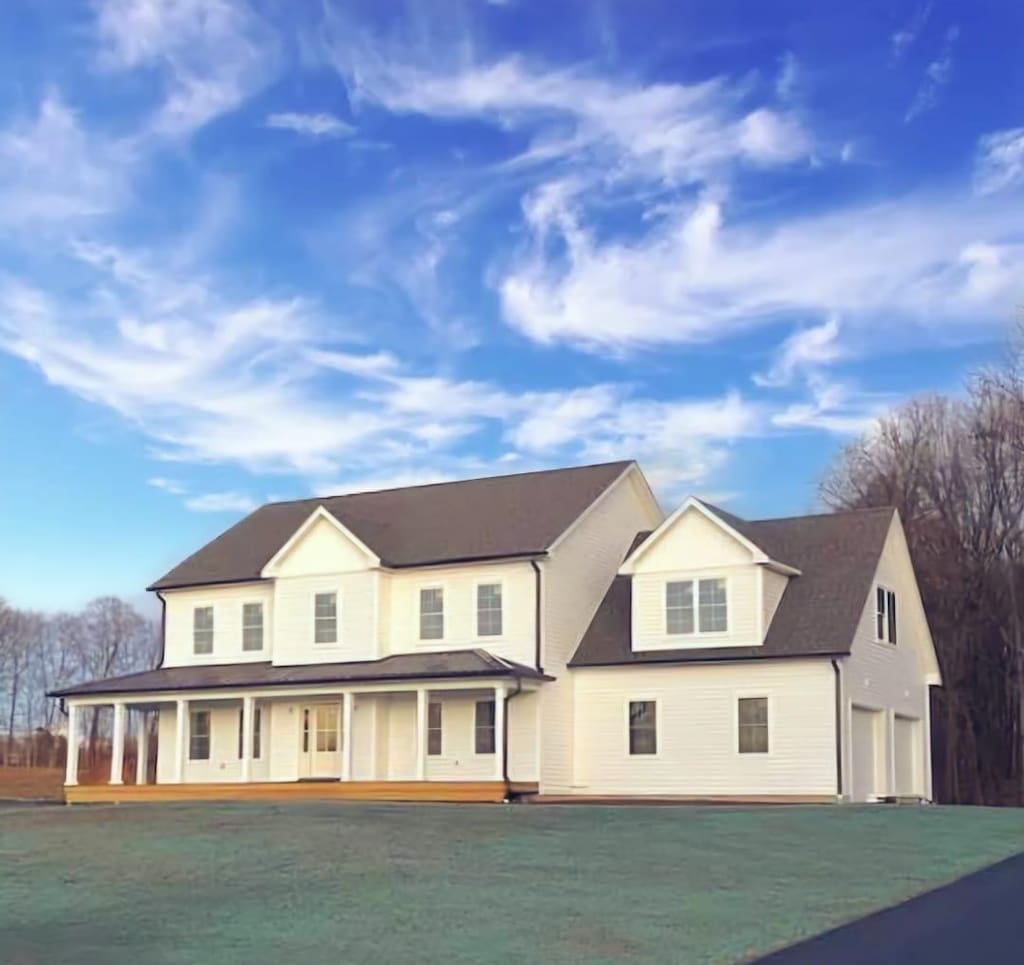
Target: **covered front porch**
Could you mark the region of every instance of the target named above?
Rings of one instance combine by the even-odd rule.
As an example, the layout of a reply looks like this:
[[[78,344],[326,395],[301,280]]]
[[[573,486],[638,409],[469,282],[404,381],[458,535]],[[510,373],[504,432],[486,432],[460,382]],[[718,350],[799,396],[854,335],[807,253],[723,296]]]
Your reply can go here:
[[[543,677],[507,677],[336,683],[296,686],[214,687],[189,691],[129,691],[64,695],[69,731],[65,797],[69,803],[133,800],[343,798],[372,800],[495,801],[537,791],[539,690]],[[81,729],[89,711],[97,707],[112,707],[112,757],[108,784],[79,784],[78,764]],[[137,747],[135,781],[124,775],[125,741],[130,729],[135,730]],[[155,728],[156,783],[147,783],[151,743],[145,737]]]

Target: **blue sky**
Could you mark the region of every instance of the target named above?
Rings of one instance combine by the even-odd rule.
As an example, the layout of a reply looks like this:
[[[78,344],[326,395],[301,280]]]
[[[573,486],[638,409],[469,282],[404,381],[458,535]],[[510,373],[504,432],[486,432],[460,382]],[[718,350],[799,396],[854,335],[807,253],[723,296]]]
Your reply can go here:
[[[814,509],[817,481],[835,452],[892,405],[918,392],[955,392],[969,370],[996,357],[1024,297],[1024,7],[1006,2],[864,4],[617,2],[244,3],[239,0],[113,0],[53,6],[10,0],[0,8],[0,477],[0,592],[14,602],[48,609],[78,605],[101,591],[130,595],[263,500],[630,457],[640,460],[666,506],[694,491],[752,516]]]

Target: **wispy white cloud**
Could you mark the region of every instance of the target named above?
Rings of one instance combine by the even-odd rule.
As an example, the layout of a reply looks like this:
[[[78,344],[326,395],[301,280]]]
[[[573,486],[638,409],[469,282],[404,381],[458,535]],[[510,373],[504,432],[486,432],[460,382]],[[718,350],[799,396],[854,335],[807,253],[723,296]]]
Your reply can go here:
[[[202,494],[190,497],[185,500],[185,507],[195,512],[226,513],[244,513],[251,512],[258,504],[252,497],[240,492],[229,491]]]
[[[840,323],[834,315],[820,325],[798,329],[782,343],[772,364],[768,370],[753,376],[755,383],[765,387],[776,387],[790,385],[795,377],[808,371],[831,364],[843,357],[844,351],[839,342]]]
[[[977,147],[974,176],[975,190],[984,195],[999,191],[1024,182],[1024,126],[990,133],[980,138]]]
[[[187,492],[187,487],[178,480],[166,477],[153,477],[147,480],[147,484],[152,487],[158,489],[171,495],[181,496]]]
[[[186,135],[235,108],[274,78],[279,56],[277,36],[244,0],[97,0],[96,15],[100,66],[113,71],[157,70],[164,79],[165,97],[153,120],[153,130],[164,135]]]
[[[356,129],[336,116],[327,112],[312,113],[283,112],[269,114],[265,121],[265,126],[272,129],[289,130],[311,138],[339,138],[353,135]]]
[[[915,43],[927,24],[932,13],[933,3],[929,2],[920,4],[914,11],[911,17],[906,24],[890,36],[890,52],[894,61],[902,58]]]
[[[941,90],[946,86],[952,76],[954,47],[959,36],[959,27],[953,26],[946,31],[942,48],[938,56],[926,65],[924,77],[904,118],[905,122],[909,122],[934,108],[937,104]]]

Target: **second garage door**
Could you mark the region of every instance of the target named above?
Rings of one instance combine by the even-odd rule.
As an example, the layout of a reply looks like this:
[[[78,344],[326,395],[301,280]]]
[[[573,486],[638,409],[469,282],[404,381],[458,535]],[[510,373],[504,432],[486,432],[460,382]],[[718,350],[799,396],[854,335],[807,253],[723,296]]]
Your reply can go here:
[[[854,801],[862,801],[874,800],[880,792],[879,774],[884,757],[881,753],[882,715],[880,711],[853,706],[851,731],[852,741],[852,780],[851,795]]]

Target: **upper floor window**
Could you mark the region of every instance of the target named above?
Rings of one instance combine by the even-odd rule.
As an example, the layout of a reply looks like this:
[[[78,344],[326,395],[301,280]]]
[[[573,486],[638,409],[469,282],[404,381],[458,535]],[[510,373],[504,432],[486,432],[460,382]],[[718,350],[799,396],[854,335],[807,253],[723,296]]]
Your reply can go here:
[[[738,753],[767,753],[769,749],[768,718],[768,699],[764,697],[738,698]]]
[[[442,719],[442,704],[438,702],[431,702],[428,706],[427,741],[427,754],[431,756],[441,755],[443,744]]]
[[[420,588],[420,608],[419,623],[420,639],[427,640],[442,639],[444,635],[444,595],[442,587]]]
[[[214,620],[214,610],[212,606],[194,607],[193,614],[193,646],[195,654],[213,654]]]
[[[192,710],[190,714],[189,745],[189,760],[210,760],[210,712],[206,710]]]
[[[657,735],[656,702],[649,700],[629,701],[628,714],[629,755],[652,755],[657,753]]]
[[[257,704],[254,708],[252,746],[252,759],[259,760],[261,756],[261,732],[262,726],[261,709]],[[238,745],[237,749],[238,759],[242,758],[244,742],[244,710],[240,707],[238,722]]]
[[[263,647],[263,604],[259,602],[243,604],[242,621],[242,651],[261,651]]]
[[[672,635],[725,632],[728,628],[727,584],[725,578],[709,578],[705,579],[672,581],[666,583],[665,605],[666,633]]]
[[[499,582],[494,584],[481,584],[477,586],[477,636],[500,636],[503,631],[502,586]]]
[[[495,724],[496,702],[492,700],[476,701],[475,710],[475,753],[480,754],[495,754]]]
[[[876,587],[876,639],[881,642],[896,644],[897,640],[896,597],[893,591],[880,587]]]
[[[318,644],[337,643],[338,637],[337,617],[338,607],[337,593],[333,592],[315,593],[314,604],[314,642]]]

